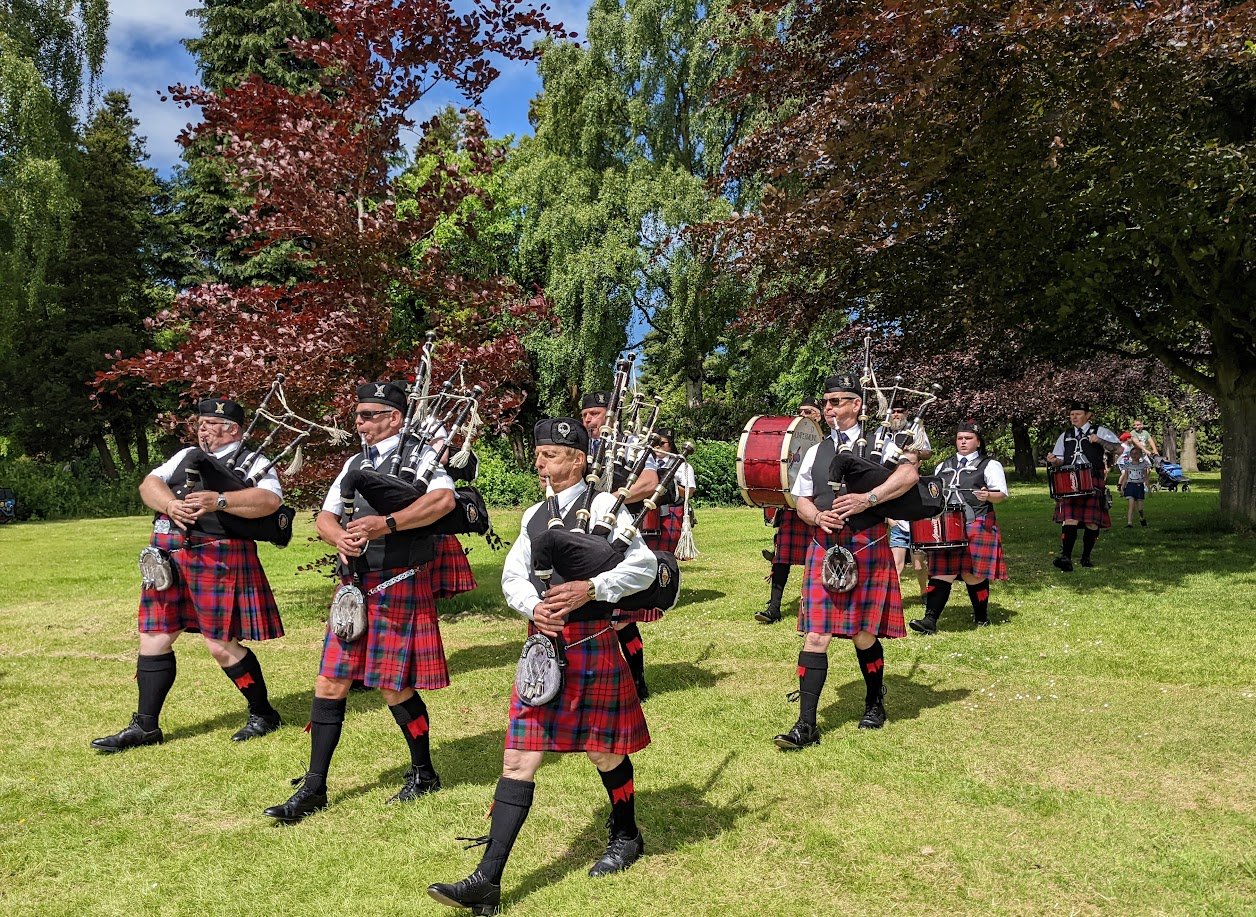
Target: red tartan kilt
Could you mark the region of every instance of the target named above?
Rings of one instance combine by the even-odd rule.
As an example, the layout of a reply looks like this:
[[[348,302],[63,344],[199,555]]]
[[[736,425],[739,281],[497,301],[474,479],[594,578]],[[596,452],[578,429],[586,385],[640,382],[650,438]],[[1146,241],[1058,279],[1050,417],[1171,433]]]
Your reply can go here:
[[[278,607],[252,541],[193,535],[186,548],[178,549],[186,543],[182,534],[153,534],[150,544],[170,553],[175,583],[165,590],[142,589],[138,613],[138,628],[141,633],[174,633],[182,630],[201,633],[216,640],[227,641],[233,639],[259,641],[283,636],[284,632]]]
[[[476,589],[477,585],[470,565],[459,541],[456,536],[446,535],[435,538],[435,557],[426,569],[431,585],[433,596],[437,600],[449,598]]]
[[[646,543],[652,550],[665,552],[674,554],[682,533],[684,509],[683,505],[677,505],[669,508],[667,512],[661,515],[661,531],[655,536],[645,536]]]
[[[630,610],[616,609],[612,612],[615,623],[651,623],[662,619],[666,612],[660,608],[650,608],[652,609]]]
[[[588,751],[616,754],[630,754],[646,747],[651,740],[632,677],[623,658],[615,632],[606,621],[567,623],[560,639],[573,644],[606,628],[605,632],[567,649],[563,687],[555,701],[542,707],[530,707],[521,703],[512,688],[506,747],[526,751],[579,752]]]
[[[781,523],[774,536],[774,562],[800,566],[806,563],[809,547],[812,540],[813,528],[804,523],[795,510],[781,509],[777,512]]]
[[[969,574],[992,580],[1004,580],[1008,578],[1001,545],[1001,537],[994,512],[991,511],[968,522],[966,528],[968,543],[967,548],[925,551],[930,558],[929,567],[931,576],[958,576]]]
[[[1101,489],[1085,495],[1057,500],[1053,521],[1060,525],[1068,519],[1075,519],[1081,526],[1096,525],[1101,529],[1111,528],[1111,520],[1105,504],[1104,491]]]
[[[813,540],[808,551],[798,622],[798,632],[852,637],[862,629],[879,637],[896,638],[906,635],[897,573],[889,543],[887,524],[882,523],[851,535],[844,529],[826,537],[824,548]],[[822,584],[821,573],[825,551],[833,544],[842,544],[855,555],[857,570],[857,585],[850,593],[831,595]],[[825,535],[821,530],[815,529],[818,536]]]
[[[450,684],[447,666],[428,575],[425,569],[375,595],[366,594],[368,590],[402,572],[403,568],[367,573],[359,585],[365,596],[368,619],[367,632],[356,641],[348,643],[327,630],[319,674],[329,678],[361,680],[369,687],[401,691],[408,687],[424,690],[441,689]]]

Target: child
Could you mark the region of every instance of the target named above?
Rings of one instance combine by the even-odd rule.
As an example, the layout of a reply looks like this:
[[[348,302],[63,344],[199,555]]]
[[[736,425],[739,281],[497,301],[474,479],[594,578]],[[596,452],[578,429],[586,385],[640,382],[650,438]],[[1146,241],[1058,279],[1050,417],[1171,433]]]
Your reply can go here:
[[[1127,516],[1127,527],[1132,527],[1134,514],[1136,509],[1142,526],[1148,525],[1143,509],[1146,477],[1152,468],[1152,464],[1139,446],[1133,444],[1128,454],[1117,463],[1121,473],[1118,487],[1121,493],[1127,500],[1128,505]]]

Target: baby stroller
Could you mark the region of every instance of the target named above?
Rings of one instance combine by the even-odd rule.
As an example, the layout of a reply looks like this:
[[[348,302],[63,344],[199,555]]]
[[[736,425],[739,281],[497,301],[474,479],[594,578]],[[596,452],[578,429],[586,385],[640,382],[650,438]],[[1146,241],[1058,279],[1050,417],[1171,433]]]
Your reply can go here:
[[[1157,475],[1158,488],[1176,492],[1180,486],[1182,492],[1190,492],[1190,479],[1184,475],[1180,464],[1165,462],[1159,456],[1154,464]]]
[[[16,517],[17,505],[16,495],[11,489],[5,488],[0,488],[0,524],[5,524],[14,521]]]

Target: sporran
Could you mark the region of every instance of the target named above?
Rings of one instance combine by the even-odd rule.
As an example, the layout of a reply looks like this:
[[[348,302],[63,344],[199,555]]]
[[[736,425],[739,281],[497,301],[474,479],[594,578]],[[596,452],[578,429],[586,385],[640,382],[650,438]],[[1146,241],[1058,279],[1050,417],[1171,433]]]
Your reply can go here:
[[[834,545],[827,550],[823,558],[822,571],[822,583],[829,592],[839,594],[847,593],[853,590],[857,584],[858,576],[855,558],[851,551],[840,545]]]
[[[562,690],[565,662],[555,642],[545,635],[539,633],[529,636],[524,644],[516,667],[515,688],[520,701],[527,706],[543,706],[554,701]]]
[[[170,588],[173,584],[173,572],[168,555],[156,547],[148,546],[141,550],[138,559],[139,571],[141,575],[143,588],[160,591]]]
[[[354,642],[364,634],[367,628],[367,618],[363,593],[356,585],[344,584],[338,588],[332,600],[329,617],[329,627],[335,635],[346,642]]]

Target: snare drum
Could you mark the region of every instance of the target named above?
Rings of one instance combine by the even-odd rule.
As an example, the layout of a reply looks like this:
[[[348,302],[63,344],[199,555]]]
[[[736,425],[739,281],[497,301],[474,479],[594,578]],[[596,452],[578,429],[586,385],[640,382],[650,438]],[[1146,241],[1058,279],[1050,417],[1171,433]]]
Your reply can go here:
[[[1088,465],[1064,465],[1048,470],[1048,481],[1050,494],[1053,499],[1059,499],[1086,495],[1094,491],[1095,485],[1092,466]]]
[[[911,521],[910,526],[911,546],[913,550],[940,550],[966,547],[968,543],[966,532],[966,516],[964,509],[946,509],[935,517]]]
[[[791,491],[805,453],[822,440],[824,434],[814,421],[801,417],[761,416],[754,417],[746,424],[739,442],[736,465],[737,483],[743,499],[748,505],[763,507],[771,506],[795,508],[796,502]]]

